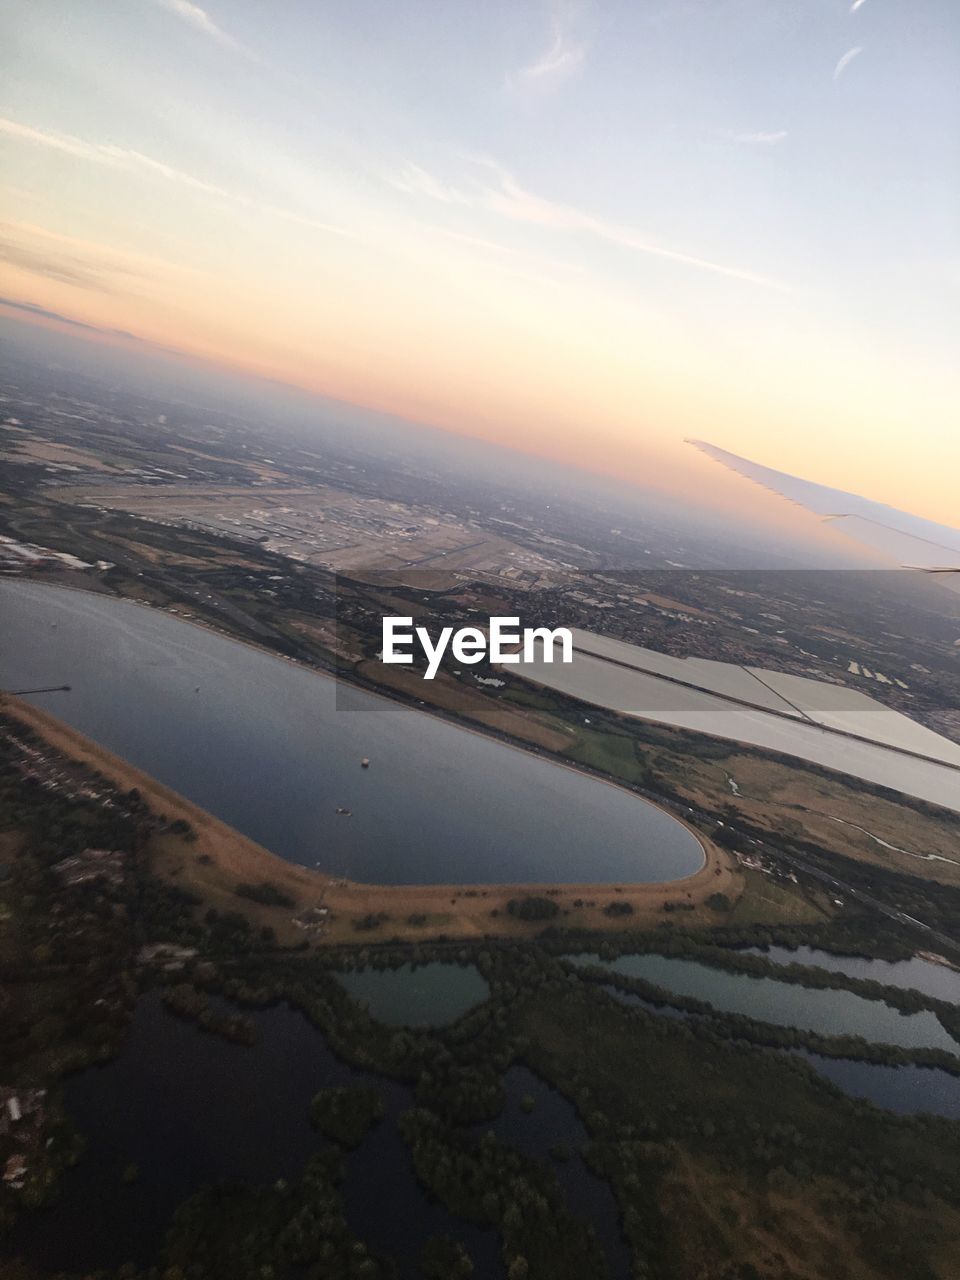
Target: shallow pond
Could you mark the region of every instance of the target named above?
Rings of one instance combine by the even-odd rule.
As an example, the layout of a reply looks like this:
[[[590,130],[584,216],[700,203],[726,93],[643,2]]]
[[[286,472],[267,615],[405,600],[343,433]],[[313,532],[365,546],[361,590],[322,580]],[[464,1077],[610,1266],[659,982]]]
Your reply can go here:
[[[856,978],[870,979],[891,986],[916,990],[935,998],[960,1004],[960,972],[949,967],[915,956],[907,960],[891,962],[877,959],[835,954],[806,946],[800,946],[793,950],[779,945],[766,948],[748,948],[746,953],[764,955],[775,963],[811,965]]]
[[[884,1108],[902,1114],[914,1114],[923,1111],[953,1119],[960,1119],[960,1079],[942,1071],[912,1066],[892,1067],[846,1059],[833,1059],[803,1052],[804,1056],[816,1070],[851,1096],[864,1098]]]
[[[474,966],[437,962],[417,966],[408,964],[392,969],[367,968],[333,975],[352,996],[366,1006],[373,1017],[390,1025],[425,1026],[441,1026],[449,1024],[489,996],[489,985]]]
[[[558,1144],[565,1148],[570,1158],[551,1162],[570,1211],[592,1223],[610,1269],[611,1280],[628,1280],[630,1273],[630,1252],[621,1229],[619,1211],[611,1187],[591,1170],[579,1152],[589,1137],[572,1103],[521,1064],[509,1068],[504,1077],[506,1101],[502,1114],[491,1124],[478,1126],[479,1131],[491,1131],[504,1142],[535,1158],[551,1161],[551,1148]]]
[[[952,1053],[960,1053],[960,1047],[928,1010],[904,1015],[882,1002],[869,1000],[846,991],[808,988],[776,980],[729,972],[694,961],[651,954],[633,954],[606,963],[594,954],[569,957],[581,964],[599,964],[625,976],[641,978],[676,993],[705,1000],[721,1011],[740,1014],[771,1023],[831,1035],[859,1035],[873,1042],[908,1047],[940,1048]]]
[[[798,1053],[818,1072],[850,1096],[866,1099],[878,1106],[902,1114],[929,1113],[952,1119],[960,1119],[960,1079],[942,1070],[910,1066],[894,1067],[847,1059],[832,1059],[803,1050],[784,1050]],[[681,1020],[697,1016],[667,1007],[658,1007],[634,994],[620,991],[613,987],[603,987],[608,994],[621,1002],[660,1016]]]

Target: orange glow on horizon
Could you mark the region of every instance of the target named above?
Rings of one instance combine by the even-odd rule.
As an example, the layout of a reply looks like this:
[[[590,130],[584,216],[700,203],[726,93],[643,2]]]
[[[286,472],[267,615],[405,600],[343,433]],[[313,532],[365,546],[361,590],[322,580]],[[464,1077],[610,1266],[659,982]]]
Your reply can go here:
[[[91,326],[64,330],[97,342],[116,341],[98,330],[128,330],[148,348],[488,442],[820,540],[828,536],[809,519],[696,459],[684,438],[703,438],[766,466],[953,526],[957,521],[958,312],[951,302],[958,258],[950,108],[959,90],[948,61],[947,11],[911,26],[918,59],[890,67],[876,49],[842,74],[825,54],[837,24],[904,23],[878,5],[832,17],[809,5],[801,23],[709,6],[667,5],[655,24],[643,5],[617,5],[600,23],[560,6],[581,33],[572,58],[528,64],[505,53],[534,15],[497,6],[465,22],[454,6],[437,6],[415,41],[409,6],[381,6],[377,41],[367,41],[350,6],[221,6],[214,20],[200,4],[78,5],[13,5],[12,27],[18,63],[0,118],[3,295]],[[730,94],[730,56],[738,58],[737,94]]]
[[[188,328],[183,325],[182,298],[166,303],[155,297],[147,304],[86,293],[77,307],[73,290],[54,281],[18,280],[13,269],[13,289],[35,304],[87,325],[89,330],[4,307],[15,319],[121,348],[129,341],[106,330],[127,329],[144,343],[143,350],[186,360],[217,371],[284,384],[292,388],[570,466],[820,542],[830,542],[836,536],[810,516],[765,495],[741,479],[725,476],[682,443],[687,435],[702,435],[775,467],[793,472],[950,523],[954,509],[896,478],[898,498],[876,492],[877,474],[870,475],[875,491],[837,480],[837,451],[824,456],[796,449],[796,436],[786,432],[774,450],[763,423],[738,417],[735,434],[704,392],[684,387],[672,403],[666,387],[639,378],[609,353],[600,352],[601,371],[591,380],[581,368],[542,367],[549,350],[531,348],[505,353],[497,347],[479,353],[492,375],[476,386],[477,373],[469,354],[456,348],[446,357],[438,345],[418,351],[413,341],[401,342],[401,352],[380,353],[376,369],[342,351],[310,361],[305,351],[292,349],[284,333],[265,341],[271,320],[255,293],[244,297],[247,313],[257,316],[257,332],[221,319],[224,303],[212,314],[199,303]]]

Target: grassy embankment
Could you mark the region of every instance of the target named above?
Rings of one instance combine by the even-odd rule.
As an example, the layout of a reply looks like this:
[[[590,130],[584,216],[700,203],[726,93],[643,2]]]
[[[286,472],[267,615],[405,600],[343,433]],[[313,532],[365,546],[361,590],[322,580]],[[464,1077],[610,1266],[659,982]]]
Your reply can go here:
[[[786,1055],[756,1052],[691,1034],[688,1029],[589,995],[573,986],[516,1004],[510,1015],[525,1036],[529,1062],[540,1075],[576,1101],[594,1141],[590,1159],[613,1183],[641,1275],[774,1277],[795,1280],[845,1276],[859,1280],[890,1275],[943,1280],[956,1274],[960,1220],[957,1204],[938,1200],[937,1191],[955,1178],[955,1160],[938,1145],[951,1139],[946,1122],[903,1121],[835,1094]]]

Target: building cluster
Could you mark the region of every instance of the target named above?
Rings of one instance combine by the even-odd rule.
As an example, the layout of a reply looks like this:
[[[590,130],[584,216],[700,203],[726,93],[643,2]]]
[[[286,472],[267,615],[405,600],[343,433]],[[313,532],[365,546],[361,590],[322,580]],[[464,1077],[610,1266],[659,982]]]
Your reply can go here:
[[[165,972],[178,972],[197,957],[197,950],[168,942],[156,942],[143,945],[137,955],[138,964],[155,967]]]
[[[329,909],[324,906],[314,906],[302,910],[293,917],[293,924],[308,934],[320,937],[325,931],[329,916]]]
[[[111,562],[105,561],[87,562],[69,553],[55,551],[37,544],[22,542],[8,536],[0,536],[0,573],[11,574],[19,574],[26,570],[33,571],[54,568],[67,568],[79,571],[104,571],[113,567]]]
[[[88,848],[79,853],[64,858],[52,865],[52,871],[61,877],[65,884],[73,886],[95,880],[103,880],[118,888],[123,884],[125,854],[119,850]]]
[[[799,884],[797,876],[792,870],[786,870],[771,859],[767,859],[756,853],[749,854],[738,851],[733,854],[741,868],[762,873],[777,879],[788,881],[794,884]]]
[[[46,1089],[19,1089],[0,1085],[0,1148],[7,1151],[2,1177],[3,1184],[13,1190],[21,1190],[28,1176],[30,1155],[40,1144],[44,1124]]]
[[[14,764],[23,779],[32,781],[45,790],[67,799],[94,801],[108,809],[113,808],[115,803],[112,790],[107,784],[95,786],[87,779],[77,776],[59,762],[57,757],[51,758],[43,744],[36,744],[26,741],[13,731],[8,731],[5,736],[8,746],[14,748],[16,754]]]

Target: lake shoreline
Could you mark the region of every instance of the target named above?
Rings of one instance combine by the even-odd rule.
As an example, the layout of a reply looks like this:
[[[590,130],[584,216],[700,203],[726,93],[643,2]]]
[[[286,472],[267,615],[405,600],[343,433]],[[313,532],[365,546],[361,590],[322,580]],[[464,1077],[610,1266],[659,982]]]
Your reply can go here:
[[[288,945],[322,933],[323,944],[427,940],[432,938],[531,937],[545,924],[519,920],[506,911],[509,898],[533,894],[550,897],[567,927],[616,929],[661,919],[665,903],[679,900],[694,909],[713,893],[723,892],[732,900],[738,898],[742,882],[734,861],[673,812],[662,811],[692,836],[703,860],[700,868],[683,877],[651,882],[551,882],[535,881],[468,883],[386,884],[359,882],[291,861],[246,836],[193,801],[47,711],[12,695],[1,695],[0,707],[63,755],[102,773],[124,792],[136,787],[155,813],[187,822],[195,834],[190,841],[166,833],[154,841],[153,855],[158,875],[191,891],[219,910],[243,910],[259,925],[270,925]],[[561,764],[575,774],[603,782],[655,811],[659,806],[613,780],[499,738],[494,741],[548,764]],[[293,909],[254,903],[236,895],[237,885],[270,881],[297,904]],[[323,929],[307,932],[293,923],[293,912],[322,903],[330,913]],[[611,900],[631,907],[619,917],[603,914]],[[491,741],[492,735],[458,723],[475,737]],[[300,663],[311,674],[328,675]],[[383,917],[371,926],[370,917]]]
[[[536,736],[524,737],[483,721],[469,722],[463,715],[393,684],[375,681],[358,669],[369,660],[361,659],[353,664],[349,674],[338,674],[335,670],[281,653],[251,638],[242,637],[215,624],[105,588],[81,586],[59,580],[52,582],[23,573],[10,581],[22,581],[41,586],[50,586],[90,596],[129,602],[156,614],[173,617],[202,631],[271,657],[299,670],[310,672],[390,704],[422,712],[431,718],[537,758],[571,769],[575,774],[592,778],[630,793],[685,825],[702,844],[705,838],[684,819],[684,808],[665,797],[649,797],[640,789],[582,763],[563,758],[557,751],[537,740]],[[887,784],[873,782],[848,774],[836,766],[818,764],[809,759],[733,736],[724,736],[626,712],[611,712],[626,723],[645,724],[654,730],[694,736],[761,760],[782,761],[802,771],[836,779],[841,785],[856,787],[881,798],[892,791]],[[901,803],[933,810],[954,821],[959,810],[891,788]]]
[[[700,846],[704,859],[703,866],[689,876],[658,883],[678,885],[698,874],[707,864],[706,837],[678,811],[679,806],[665,799],[658,801],[643,795],[639,789],[583,764],[561,757],[551,750],[532,741],[521,741],[505,731],[492,727],[480,728],[426,701],[413,698],[400,689],[378,684],[358,673],[355,678],[349,679],[323,667],[288,656],[255,641],[246,639],[203,621],[108,590],[101,591],[59,582],[52,583],[22,575],[13,581],[24,581],[43,587],[50,587],[125,602],[164,616],[173,617],[179,622],[236,644],[351,690],[357,690],[388,705],[400,706],[443,722],[487,741],[491,741],[520,753],[570,771],[575,774],[607,785],[668,816],[687,829]],[[585,882],[577,886],[586,889],[596,886]],[[0,698],[9,696],[0,689]]]

